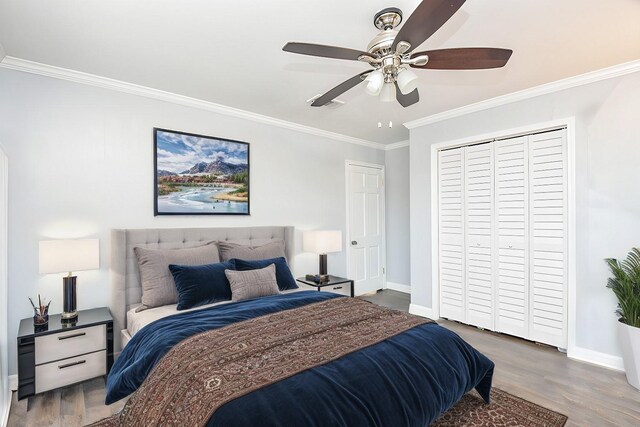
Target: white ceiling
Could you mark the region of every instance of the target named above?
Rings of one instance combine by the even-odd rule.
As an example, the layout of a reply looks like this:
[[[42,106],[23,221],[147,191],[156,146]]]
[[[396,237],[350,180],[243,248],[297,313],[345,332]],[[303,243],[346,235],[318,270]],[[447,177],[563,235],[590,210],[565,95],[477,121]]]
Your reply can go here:
[[[640,0],[468,0],[453,18],[419,49],[484,46],[509,48],[515,51],[506,67],[498,70],[464,71],[419,70],[421,102],[406,109],[396,104],[381,103],[365,93],[360,85],[340,97],[346,104],[338,108],[311,108],[304,102],[369,67],[361,63],[296,55],[282,52],[281,48],[288,41],[303,41],[362,49],[377,32],[372,23],[374,14],[383,7],[396,6],[403,10],[406,19],[421,1],[417,0],[271,0],[267,1],[157,0],[0,0],[0,42],[9,56],[89,73],[176,93],[375,142],[390,143],[408,139],[408,132],[402,123],[497,96],[640,58]],[[378,121],[395,123],[393,128],[377,128]]]

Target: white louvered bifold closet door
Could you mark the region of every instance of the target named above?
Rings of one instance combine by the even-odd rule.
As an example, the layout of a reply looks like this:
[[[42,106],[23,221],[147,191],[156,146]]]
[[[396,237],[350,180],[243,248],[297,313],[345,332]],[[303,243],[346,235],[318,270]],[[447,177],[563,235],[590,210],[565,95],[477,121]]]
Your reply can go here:
[[[567,206],[568,202],[566,129],[562,129],[439,151],[439,263],[440,313],[442,317],[563,348],[567,348],[567,233]]]
[[[464,188],[465,210],[466,300],[466,322],[480,327],[494,329],[494,310],[493,263],[492,259],[493,243],[493,214],[494,208],[493,185],[493,143],[485,143],[465,148],[465,161],[464,170],[465,184]]]
[[[464,148],[458,148],[439,152],[439,257],[440,309],[442,316],[454,320],[465,322],[465,271],[464,248]]]
[[[567,310],[566,306],[567,288],[567,182],[566,129],[529,136],[529,158],[530,218],[529,222],[530,244],[530,295],[531,299],[529,320],[530,324],[529,339],[560,347],[566,348],[567,336]]]
[[[497,267],[496,283],[497,291],[496,330],[505,333],[525,338],[528,336],[529,295],[528,222],[528,136],[524,136],[495,142],[495,184]]]

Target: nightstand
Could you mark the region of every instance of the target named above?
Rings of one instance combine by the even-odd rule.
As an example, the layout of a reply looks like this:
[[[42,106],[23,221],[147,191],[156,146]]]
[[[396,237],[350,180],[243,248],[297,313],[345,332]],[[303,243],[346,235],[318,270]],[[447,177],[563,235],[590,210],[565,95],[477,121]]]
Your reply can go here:
[[[80,311],[74,322],[63,321],[60,314],[49,316],[48,329],[34,331],[33,318],[23,319],[20,323],[17,340],[18,350],[18,399],[22,399],[33,395],[108,374],[113,362],[113,319],[107,307]]]
[[[306,278],[302,277],[295,279],[299,282],[306,285],[317,288],[318,291],[325,291],[337,293],[354,297],[354,281],[350,279],[329,275],[329,282],[317,283],[311,280],[307,280]],[[347,285],[349,289],[347,293]]]

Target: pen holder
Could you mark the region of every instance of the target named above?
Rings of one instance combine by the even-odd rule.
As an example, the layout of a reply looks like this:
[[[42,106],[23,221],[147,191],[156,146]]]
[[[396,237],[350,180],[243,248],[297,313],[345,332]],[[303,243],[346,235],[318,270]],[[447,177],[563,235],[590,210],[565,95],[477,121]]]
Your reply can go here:
[[[34,328],[39,329],[46,329],[48,326],[49,315],[48,314],[44,315],[35,314],[33,317]]]

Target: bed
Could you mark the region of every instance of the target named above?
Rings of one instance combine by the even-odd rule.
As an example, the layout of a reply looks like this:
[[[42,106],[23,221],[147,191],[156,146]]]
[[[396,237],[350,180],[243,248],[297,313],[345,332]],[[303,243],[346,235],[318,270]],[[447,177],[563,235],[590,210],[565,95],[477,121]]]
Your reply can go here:
[[[127,343],[131,336],[127,326],[127,313],[141,304],[142,290],[139,271],[134,251],[135,247],[154,249],[174,249],[191,248],[200,246],[209,241],[221,241],[256,246],[278,241],[285,241],[285,253],[292,270],[295,250],[294,227],[286,226],[276,226],[274,227],[240,227],[218,228],[177,228],[155,229],[115,229],[111,231],[110,271],[111,275],[111,295],[110,310],[114,318],[114,331],[120,331],[114,338],[114,350],[117,354]]]
[[[115,325],[121,332],[116,348],[124,347],[107,379],[107,404],[129,396],[123,412],[97,424],[106,426],[159,424],[163,425],[242,426],[261,425],[426,426],[451,407],[466,393],[475,388],[488,403],[494,364],[454,333],[427,319],[376,306],[365,301],[329,293],[301,290],[242,301],[216,303],[181,312],[170,306],[134,313],[142,294],[133,247],[176,249],[195,247],[213,239],[255,246],[283,240],[289,265],[293,266],[295,250],[295,230],[291,227],[245,227],[237,228],[112,230],[112,261],[113,292],[111,307]]]

